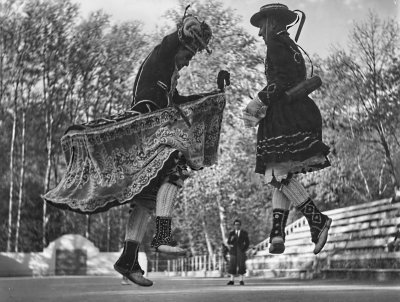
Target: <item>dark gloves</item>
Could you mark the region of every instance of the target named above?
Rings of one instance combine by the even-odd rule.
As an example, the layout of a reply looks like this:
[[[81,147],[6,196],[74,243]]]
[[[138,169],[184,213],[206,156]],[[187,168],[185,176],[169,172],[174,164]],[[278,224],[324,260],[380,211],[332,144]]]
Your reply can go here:
[[[228,86],[230,85],[230,74],[228,71],[224,70],[220,70],[217,77],[217,84],[218,88],[221,92],[225,91],[225,85]]]

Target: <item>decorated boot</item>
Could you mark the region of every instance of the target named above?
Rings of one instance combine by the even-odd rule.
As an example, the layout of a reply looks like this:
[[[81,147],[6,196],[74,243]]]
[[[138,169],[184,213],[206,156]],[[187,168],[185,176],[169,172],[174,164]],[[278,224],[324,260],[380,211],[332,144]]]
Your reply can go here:
[[[272,229],[270,235],[270,243],[269,252],[272,254],[281,254],[284,252],[285,248],[285,228],[287,221],[289,213],[289,210],[277,209],[273,209],[273,222]]]
[[[172,218],[170,217],[156,216],[156,233],[151,243],[151,247],[155,248],[156,252],[159,252],[168,254],[181,255],[185,255],[186,251],[181,248],[176,246],[177,242],[171,238],[171,222]]]
[[[124,246],[122,254],[114,265],[114,269],[122,275],[134,283],[141,286],[152,286],[153,282],[150,280],[143,277],[144,272],[141,268],[138,261],[138,256],[139,242],[127,240],[124,242]]]
[[[332,222],[332,219],[325,215],[321,213],[310,198],[300,206],[298,208],[306,218],[309,224],[310,228],[312,241],[315,245],[314,254],[318,254],[324,246],[327,240],[328,236],[328,232]]]

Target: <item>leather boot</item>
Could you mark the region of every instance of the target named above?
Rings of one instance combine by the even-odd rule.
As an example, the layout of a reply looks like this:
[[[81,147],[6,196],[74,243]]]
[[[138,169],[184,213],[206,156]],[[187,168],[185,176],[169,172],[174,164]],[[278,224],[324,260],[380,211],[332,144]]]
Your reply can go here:
[[[273,209],[273,222],[272,229],[270,235],[270,241],[269,252],[272,254],[281,254],[284,252],[285,248],[284,241],[285,243],[285,228],[287,221],[289,213],[289,210],[277,209]]]
[[[138,261],[138,257],[139,243],[135,241],[126,240],[124,243],[124,246],[122,254],[114,265],[114,269],[122,275],[127,278],[134,283],[141,286],[149,286],[154,285],[152,281],[143,277],[144,272],[141,268]]]
[[[314,254],[318,254],[324,246],[327,240],[328,236],[328,232],[332,222],[332,219],[325,215],[321,213],[310,198],[300,206],[298,208],[306,218],[308,222],[310,229],[312,242],[315,243]]]

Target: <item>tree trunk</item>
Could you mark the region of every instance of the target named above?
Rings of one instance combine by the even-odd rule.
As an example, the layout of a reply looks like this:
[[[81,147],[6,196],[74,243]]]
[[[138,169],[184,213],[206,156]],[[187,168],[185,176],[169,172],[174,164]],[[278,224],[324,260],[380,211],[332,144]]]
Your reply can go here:
[[[58,184],[59,180],[58,182],[58,171],[59,159],[59,155],[57,154],[53,154],[52,161],[54,162],[52,163],[53,171],[54,183],[57,184]]]
[[[360,173],[362,179],[364,183],[365,188],[367,193],[368,199],[371,199],[371,191],[369,186],[368,181],[362,169],[360,161],[360,157],[357,153],[357,167]],[[351,123],[349,119],[349,122],[351,133],[354,140],[356,138],[355,135],[352,123]]]
[[[44,191],[46,194],[49,190],[50,186],[50,177],[52,166],[52,135],[53,135],[52,131],[53,119],[51,113],[49,112],[50,108],[47,108],[48,112],[46,114],[46,136],[47,158],[47,163],[45,176]],[[46,231],[48,219],[47,214],[47,203],[43,201],[43,205],[42,228],[42,249],[47,245]]]
[[[13,124],[11,141],[10,156],[10,170],[9,203],[8,223],[7,240],[7,252],[11,252],[11,245],[12,225],[12,215],[13,205],[13,201],[14,173],[14,150],[15,144],[16,130],[17,118],[17,114],[16,109],[13,113]]]
[[[386,164],[385,160],[382,165],[382,167],[380,171],[378,185],[378,194],[379,198],[381,198],[386,188],[386,185],[383,185],[383,177],[386,165]]]
[[[196,254],[195,248],[194,246],[193,235],[190,227],[188,228],[187,229],[187,234],[189,241],[191,254],[194,255]],[[188,215],[187,211],[188,207],[187,202],[187,197],[186,199],[184,195],[183,201],[184,205],[184,218],[186,222],[190,220],[188,220]]]
[[[367,194],[368,198],[370,199],[372,198],[371,191],[369,186],[368,181],[363,171],[361,166],[360,159],[359,155],[357,155],[357,166],[363,180],[364,184]]]
[[[18,206],[17,217],[16,226],[15,247],[15,252],[19,252],[19,239],[20,227],[21,211],[23,196],[24,186],[25,164],[25,152],[26,144],[25,140],[26,128],[26,112],[24,108],[22,111],[22,128],[21,139],[22,143],[21,150],[21,164],[20,173],[19,194]]]
[[[91,219],[91,215],[89,214],[87,215],[86,216],[86,227],[85,236],[89,241],[90,239],[90,233]]]
[[[222,238],[223,242],[226,243],[227,241],[226,235],[227,233],[226,213],[226,211],[221,202],[220,198],[217,198],[217,205],[219,210],[220,226]]]
[[[207,227],[207,225],[204,216],[202,218],[203,233],[204,232],[206,244],[207,246],[208,254],[211,258],[213,254],[214,254],[213,249],[208,232]]]
[[[388,165],[390,172],[390,173],[394,187],[394,194],[396,194],[396,192],[400,187],[400,182],[398,177],[396,171],[393,161],[390,149],[386,139],[382,125],[379,125],[377,128],[380,138],[381,143],[384,150],[387,165]]]
[[[126,225],[126,221],[125,221],[123,213],[124,207],[120,206],[119,209],[119,217],[118,234],[119,234],[118,239],[118,250],[119,250],[123,247],[124,237],[125,239],[124,229],[124,225]]]
[[[111,210],[107,211],[106,215],[107,219],[107,252],[111,251],[110,250],[111,229],[110,222],[110,211]]]
[[[195,244],[194,246],[193,234],[189,227],[188,229],[187,231],[187,235],[189,240],[190,246],[190,250],[192,255],[196,255]]]

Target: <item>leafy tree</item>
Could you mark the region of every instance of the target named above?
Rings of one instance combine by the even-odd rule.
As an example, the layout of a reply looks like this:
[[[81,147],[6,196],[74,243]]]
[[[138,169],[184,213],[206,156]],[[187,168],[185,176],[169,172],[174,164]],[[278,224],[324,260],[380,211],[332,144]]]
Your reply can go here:
[[[342,181],[342,190],[354,192],[350,195],[361,201],[365,201],[390,195],[394,187],[399,187],[398,160],[399,134],[398,127],[400,118],[399,103],[398,70],[399,63],[397,58],[400,50],[398,29],[400,25],[393,20],[382,21],[375,15],[371,13],[366,21],[355,25],[350,35],[349,46],[350,52],[338,49],[327,59],[325,67],[323,97],[321,104],[324,112],[328,117],[329,134],[335,153],[339,158],[336,164],[336,174]]]
[[[165,27],[150,35],[143,35],[141,24],[136,21],[112,24],[108,16],[101,12],[94,12],[87,18],[77,23],[79,8],[69,1],[8,0],[0,2],[0,194],[0,198],[9,202],[0,203],[0,250],[15,248],[21,251],[36,251],[42,249],[45,243],[67,233],[78,233],[86,236],[102,250],[117,251],[123,239],[128,206],[117,207],[108,212],[87,216],[42,205],[40,194],[57,184],[66,167],[59,141],[65,130],[71,124],[84,122],[129,108],[132,98],[132,86],[138,68],[147,53],[173,28]],[[399,97],[400,64],[399,57],[399,24],[393,20],[382,21],[371,13],[365,23],[355,24],[350,36],[350,51],[335,49],[327,60],[314,57],[316,70],[323,79],[325,85],[313,95],[324,116],[324,141],[330,145],[332,167],[301,177],[302,181],[321,208],[326,209],[354,204],[391,196],[392,190],[399,185],[400,164],[399,139],[400,114]],[[175,218],[175,237],[195,254],[217,252],[233,220],[240,217],[254,244],[265,239],[269,232],[271,190],[254,171],[256,142],[255,129],[244,129],[240,116],[240,110],[265,83],[263,72],[264,46],[238,25],[240,16],[221,2],[199,1],[188,11],[204,18],[211,26],[214,35],[210,45],[213,54],[197,54],[188,68],[182,70],[178,88],[183,95],[216,90],[216,75],[220,69],[230,70],[232,85],[226,90],[227,102],[222,128],[218,165],[195,172],[186,182],[176,205]],[[164,20],[180,21],[186,6],[185,1],[179,1],[176,9],[167,11]],[[145,238],[150,241],[154,229],[150,228]],[[299,215],[293,210],[291,220]],[[148,244],[143,247],[148,253],[150,249]]]
[[[43,204],[40,194],[57,184],[65,166],[59,141],[66,128],[74,122],[84,121],[81,117],[88,113],[87,118],[91,119],[109,114],[108,105],[113,104],[113,113],[129,104],[132,97],[131,85],[146,41],[138,22],[128,22],[109,26],[108,16],[98,12],[80,23],[76,22],[78,7],[68,1],[45,1],[33,0],[19,1],[10,0],[1,2],[0,61],[0,111],[2,134],[0,138],[1,144],[1,175],[0,196],[11,201],[8,210],[4,203],[0,205],[0,215],[4,218],[8,215],[10,219],[2,219],[1,228],[0,249],[11,248],[12,232],[15,228],[19,249],[31,251],[41,249],[47,240],[52,240],[65,233],[74,232],[82,234],[87,233],[87,220],[83,216],[43,205],[42,209],[37,206]],[[104,218],[97,215],[92,218],[93,232],[109,234],[107,243],[102,242],[100,247],[106,249],[114,244],[112,239],[116,238],[116,248],[119,240],[115,235],[120,210],[106,216],[107,225],[98,223]],[[110,76],[110,72],[115,72],[116,76]],[[12,110],[5,110],[11,106]],[[11,152],[11,146],[15,146]]]

